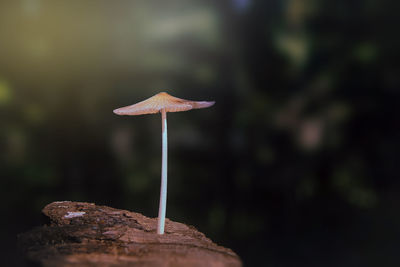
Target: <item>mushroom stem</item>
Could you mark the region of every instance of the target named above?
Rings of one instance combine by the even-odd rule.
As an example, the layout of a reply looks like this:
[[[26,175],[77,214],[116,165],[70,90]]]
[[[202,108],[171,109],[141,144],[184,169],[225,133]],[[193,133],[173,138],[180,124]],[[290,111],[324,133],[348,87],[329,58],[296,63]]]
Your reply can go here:
[[[167,184],[167,152],[168,148],[167,139],[167,127],[166,110],[162,108],[161,112],[162,116],[162,164],[161,183],[160,198],[159,209],[158,220],[157,233],[160,234],[164,234],[165,219],[166,211]]]

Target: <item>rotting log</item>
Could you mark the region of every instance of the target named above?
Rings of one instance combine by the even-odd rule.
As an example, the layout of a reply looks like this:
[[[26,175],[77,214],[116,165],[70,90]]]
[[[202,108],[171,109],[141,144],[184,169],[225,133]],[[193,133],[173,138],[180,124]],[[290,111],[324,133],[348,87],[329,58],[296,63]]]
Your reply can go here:
[[[203,267],[242,266],[239,258],[232,250],[217,245],[204,235],[193,227],[166,219],[165,234],[159,236],[156,232],[158,219],[146,217],[138,213],[101,206],[90,203],[64,201],[51,203],[43,209],[43,213],[50,219],[50,223],[19,235],[18,242],[28,260],[43,266],[160,266],[186,266]]]

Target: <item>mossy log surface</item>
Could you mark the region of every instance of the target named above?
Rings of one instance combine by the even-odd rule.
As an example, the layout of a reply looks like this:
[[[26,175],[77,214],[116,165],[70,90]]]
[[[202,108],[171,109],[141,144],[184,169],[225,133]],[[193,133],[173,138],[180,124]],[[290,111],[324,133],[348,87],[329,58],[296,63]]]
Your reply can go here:
[[[193,227],[166,219],[165,234],[161,235],[156,234],[157,218],[148,218],[138,213],[101,206],[90,203],[64,201],[51,203],[43,209],[43,213],[50,219],[50,223],[19,235],[19,243],[29,261],[37,263],[41,266],[178,266],[216,266],[242,266],[239,258],[232,250],[217,245]]]

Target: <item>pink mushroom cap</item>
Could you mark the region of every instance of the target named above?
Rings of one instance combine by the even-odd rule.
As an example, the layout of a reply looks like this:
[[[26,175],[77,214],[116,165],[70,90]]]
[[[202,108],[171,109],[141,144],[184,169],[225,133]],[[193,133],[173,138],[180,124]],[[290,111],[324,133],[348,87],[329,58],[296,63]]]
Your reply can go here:
[[[206,108],[212,106],[216,101],[194,101],[177,98],[170,95],[164,92],[161,92],[145,100],[135,104],[128,106],[119,108],[112,111],[116,114],[121,115],[138,115],[159,113],[163,108],[167,112],[176,112],[185,111],[193,109],[197,109]]]

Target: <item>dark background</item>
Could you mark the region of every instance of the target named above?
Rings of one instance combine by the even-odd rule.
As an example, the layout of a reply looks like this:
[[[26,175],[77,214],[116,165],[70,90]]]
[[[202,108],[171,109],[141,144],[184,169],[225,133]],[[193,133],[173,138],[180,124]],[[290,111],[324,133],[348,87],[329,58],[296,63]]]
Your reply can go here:
[[[41,210],[48,203],[59,200],[87,201],[138,212],[151,217],[157,217],[159,196],[161,159],[161,115],[120,117],[112,113],[113,109],[135,103],[162,91],[181,98],[196,100],[216,100],[216,105],[208,109],[168,114],[169,164],[167,217],[196,227],[218,244],[232,248],[248,266],[399,266],[400,232],[400,209],[398,153],[399,149],[398,113],[400,76],[398,72],[399,26],[398,1],[312,0],[202,0],[77,1],[1,0],[0,5],[0,163],[1,252],[11,265],[23,265],[15,246],[16,235],[42,223]]]

